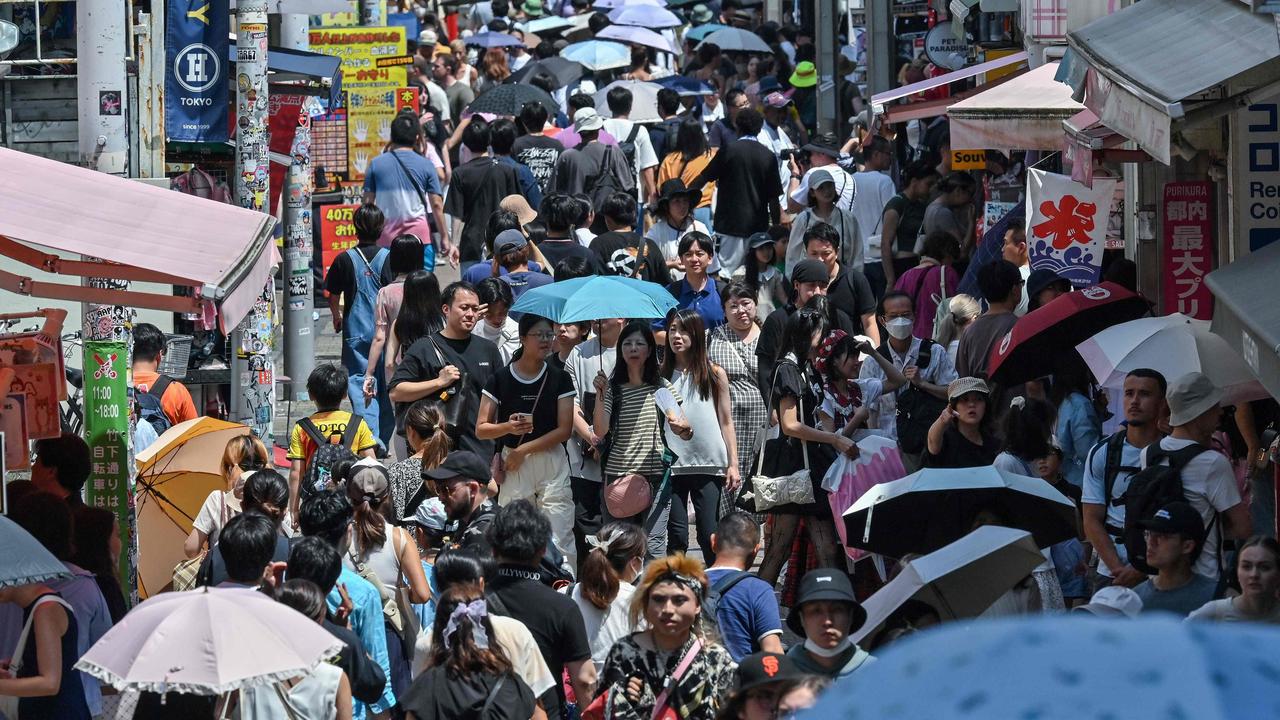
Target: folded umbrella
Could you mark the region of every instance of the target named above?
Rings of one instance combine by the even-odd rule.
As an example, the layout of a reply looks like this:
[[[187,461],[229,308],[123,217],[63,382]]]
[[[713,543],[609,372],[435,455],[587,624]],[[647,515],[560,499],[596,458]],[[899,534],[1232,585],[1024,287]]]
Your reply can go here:
[[[144,598],[160,593],[171,581],[174,567],[184,559],[183,545],[204,502],[212,492],[227,490],[221,468],[221,461],[226,445],[233,438],[251,433],[247,426],[206,417],[199,417],[170,427],[152,444],[137,455],[135,461],[138,471],[135,493],[138,542],[138,575],[139,595]]]
[[[583,277],[554,283],[526,291],[511,308],[511,312],[539,315],[557,323],[568,323],[611,318],[648,319],[665,317],[678,303],[665,288],[655,283],[612,275]]]
[[[1280,673],[1274,657],[1280,634],[1276,626],[1248,623],[1183,622],[1182,618],[1156,613],[1131,619],[1084,617],[1079,614],[1031,615],[930,628],[892,644],[877,654],[877,660],[835,683],[811,709],[800,714],[801,720],[909,718],[1008,718],[1054,720],[1070,718],[1121,718],[1133,720],[1280,718]]]
[[[909,600],[924,602],[934,608],[943,621],[977,617],[1001,596],[1043,563],[1044,557],[1029,532],[998,526],[983,526],[936,551],[909,561],[897,576],[863,603],[868,619],[850,638],[855,642],[873,635],[896,610]]]
[[[529,84],[529,81],[539,73],[545,72],[553,76],[558,87],[567,87],[582,77],[584,73],[584,67],[579,63],[560,57],[552,57],[541,60],[530,62],[507,78],[504,82]]]
[[[602,39],[615,40],[620,42],[649,47],[664,53],[680,54],[665,37],[654,31],[646,28],[624,25],[610,25],[601,30],[595,37]]]
[[[509,47],[524,46],[524,41],[509,34],[505,33],[489,31],[485,31],[476,34],[464,40],[465,45],[483,48]]]
[[[50,552],[22,527],[5,516],[0,515],[0,546],[5,550],[0,555],[0,587],[10,587],[45,582],[71,576],[69,570]]]
[[[696,41],[701,41],[708,35],[719,30],[731,28],[729,26],[718,23],[706,23],[690,29],[684,33],[684,38]]]
[[[658,29],[679,27],[685,23],[672,12],[662,7],[655,5],[628,2],[608,13],[608,20],[617,25],[628,25]]]
[[[1067,293],[1018,319],[1010,332],[991,349],[988,366],[988,378],[1007,387],[1051,374],[1059,361],[1065,359],[1063,350],[1074,346],[1110,326],[1138,318],[1148,313],[1150,309],[1144,298],[1113,283],[1103,282],[1098,285]]]
[[[540,88],[526,84],[516,83],[495,85],[487,89],[472,101],[467,110],[473,113],[491,113],[497,115],[512,117],[519,115],[522,108],[531,101],[542,104],[550,114],[556,113],[559,106],[551,96]]]
[[[227,693],[235,690],[274,683],[304,675],[339,652],[344,645],[315,621],[255,590],[235,588],[204,588],[192,591],[164,593],[140,603],[83,655],[74,667],[121,691],[178,692],[206,695]]]
[[[584,42],[574,43],[567,46],[561,51],[560,57],[577,62],[589,70],[596,71],[627,67],[630,63],[630,52],[626,45],[612,41],[590,40]]]
[[[657,107],[657,93],[664,88],[651,82],[632,80],[618,80],[597,91],[593,96],[597,110],[603,117],[611,115],[607,101],[608,92],[617,87],[622,87],[631,91],[633,100],[631,113],[628,117],[631,121],[639,123],[656,122],[661,120]]]
[[[716,90],[706,82],[686,76],[674,75],[653,80],[653,83],[665,88],[674,90],[682,97],[698,97],[713,94]]]
[[[875,486],[844,513],[849,545],[874,553],[899,558],[912,554],[930,553],[968,534],[985,513],[996,524],[1025,530],[1033,535],[1038,547],[1043,548],[1076,536],[1076,509],[1072,502],[1042,479],[1019,475],[989,466],[955,469],[927,468],[901,479]]]
[[[760,53],[772,53],[772,49],[755,33],[740,28],[726,27],[705,35],[699,45],[709,43],[718,46],[722,51]]]
[[[1268,394],[1243,359],[1225,340],[1211,331],[1209,322],[1192,319],[1178,312],[1167,316],[1137,319],[1107,328],[1077,345],[1077,349],[1102,387],[1122,389],[1125,376],[1134,369],[1147,368],[1159,371],[1170,381],[1191,372],[1202,372],[1213,380],[1214,384],[1226,391],[1228,403],[1266,398]]]

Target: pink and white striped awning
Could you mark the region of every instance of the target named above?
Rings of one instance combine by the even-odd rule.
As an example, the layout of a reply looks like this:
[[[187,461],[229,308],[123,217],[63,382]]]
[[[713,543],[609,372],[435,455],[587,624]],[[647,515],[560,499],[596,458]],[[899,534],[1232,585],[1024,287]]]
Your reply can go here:
[[[1054,79],[1059,64],[1048,63],[1010,80],[951,105],[946,112],[950,120],[951,146],[957,149],[1026,150],[1061,150],[1064,139],[1063,121],[1084,110],[1084,105],[1072,99],[1071,87]]]

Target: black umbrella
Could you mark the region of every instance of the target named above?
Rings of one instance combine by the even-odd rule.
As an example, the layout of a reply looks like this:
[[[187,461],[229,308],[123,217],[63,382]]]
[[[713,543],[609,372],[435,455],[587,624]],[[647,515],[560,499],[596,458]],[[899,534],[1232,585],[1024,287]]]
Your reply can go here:
[[[532,102],[541,103],[551,115],[558,111],[558,105],[552,97],[544,91],[534,86],[516,83],[496,85],[479,95],[467,108],[472,113],[488,113],[506,116],[517,116],[525,104]]]
[[[506,79],[505,83],[516,83],[529,84],[529,80],[540,72],[545,72],[553,76],[558,87],[567,87],[582,77],[584,73],[584,68],[580,63],[560,57],[552,57],[537,61],[530,62]]]

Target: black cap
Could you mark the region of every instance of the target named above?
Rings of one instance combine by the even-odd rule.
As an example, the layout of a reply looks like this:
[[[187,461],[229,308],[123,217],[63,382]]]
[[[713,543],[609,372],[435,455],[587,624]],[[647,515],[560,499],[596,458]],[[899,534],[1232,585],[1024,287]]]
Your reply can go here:
[[[816,152],[834,158],[838,158],[840,154],[839,145],[839,141],[833,133],[826,133],[811,137],[810,142],[800,148],[805,151]]]
[[[1056,283],[1065,283],[1069,288],[1070,282],[1053,271],[1046,268],[1032,270],[1026,282],[1026,288],[1028,297],[1034,298],[1043,290]]]
[[[791,274],[792,283],[797,285],[803,283],[810,282],[829,283],[830,276],[826,266],[820,261],[810,258],[806,258],[797,263]]]
[[[1189,504],[1184,502],[1171,502],[1162,507],[1152,515],[1142,520],[1138,524],[1139,528],[1156,532],[1178,534],[1194,540],[1198,543],[1203,542],[1205,531],[1204,522],[1199,512]]]
[[[865,610],[857,600],[847,574],[840,570],[828,568],[821,568],[808,572],[801,580],[796,601],[787,618],[788,627],[796,634],[802,637],[807,637],[801,622],[801,611],[805,603],[816,601],[828,601],[845,602],[851,605],[851,633],[857,630],[865,623],[867,615]]]
[[[482,483],[488,483],[491,478],[490,464],[483,461],[475,454],[469,451],[454,451],[449,454],[441,465],[429,470],[423,469],[422,478],[441,481],[460,477]]]
[[[760,686],[799,678],[804,675],[790,658],[783,654],[767,652],[759,652],[743,658],[737,666],[735,692],[744,692]]]
[[[747,238],[747,243],[750,249],[756,249],[762,247],[770,246],[774,244],[774,239],[768,232],[755,232]]]

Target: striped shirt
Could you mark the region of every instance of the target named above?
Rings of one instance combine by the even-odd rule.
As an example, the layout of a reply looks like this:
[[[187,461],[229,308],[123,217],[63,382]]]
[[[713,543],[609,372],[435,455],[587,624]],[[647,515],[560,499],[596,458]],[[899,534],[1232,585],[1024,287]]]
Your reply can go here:
[[[672,384],[663,378],[662,385],[620,385],[622,404],[615,423],[611,422],[610,431],[612,438],[610,449],[605,465],[605,476],[617,476],[633,473],[655,477],[664,471],[662,460],[664,447],[660,422],[660,412],[654,400],[654,395],[660,387],[666,387],[680,404],[684,401]],[[611,383],[604,397],[604,411],[612,418],[615,386]]]

